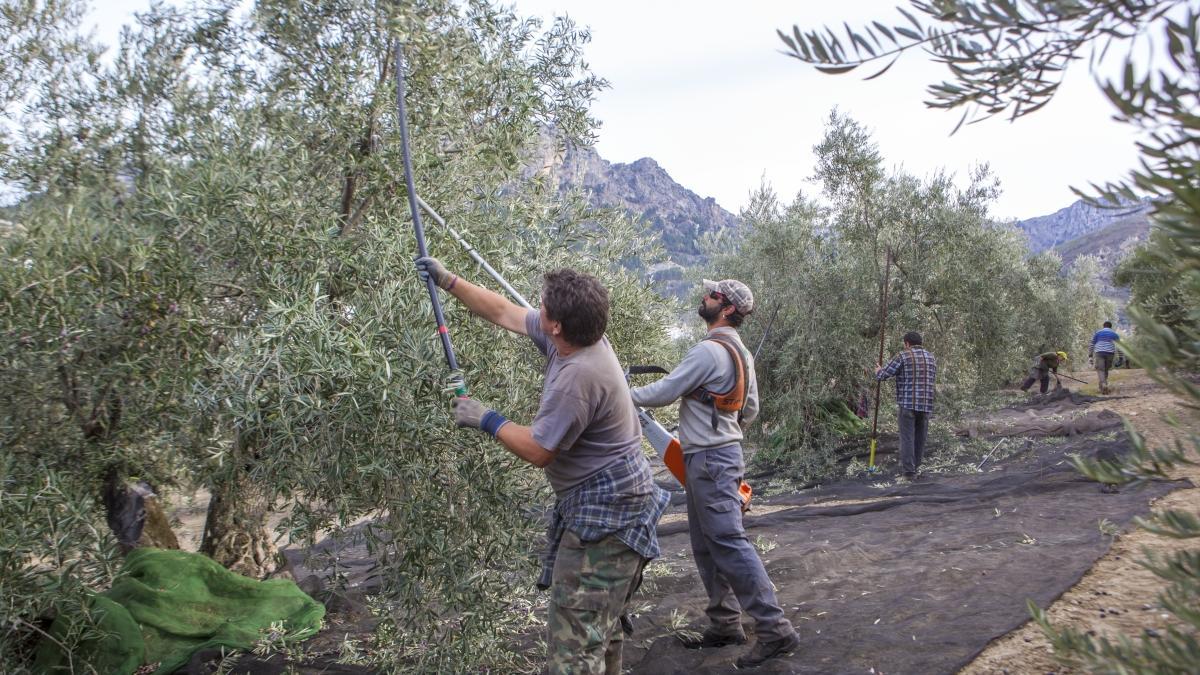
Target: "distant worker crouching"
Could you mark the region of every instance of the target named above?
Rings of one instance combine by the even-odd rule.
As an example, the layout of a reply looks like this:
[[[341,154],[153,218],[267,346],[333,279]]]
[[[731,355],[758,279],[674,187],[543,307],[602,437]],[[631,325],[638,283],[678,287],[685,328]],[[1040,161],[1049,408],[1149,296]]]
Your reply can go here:
[[[1069,360],[1067,353],[1062,351],[1041,353],[1035,360],[1026,379],[1022,382],[1021,391],[1027,391],[1035,381],[1040,382],[1040,393],[1045,394],[1048,390],[1051,372],[1057,375],[1058,367]]]

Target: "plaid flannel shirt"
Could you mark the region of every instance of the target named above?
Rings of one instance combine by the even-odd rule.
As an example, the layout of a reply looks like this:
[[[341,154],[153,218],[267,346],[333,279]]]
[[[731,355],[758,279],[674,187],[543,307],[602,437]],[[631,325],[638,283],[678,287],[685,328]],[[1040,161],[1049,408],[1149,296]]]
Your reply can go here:
[[[537,585],[543,590],[550,587],[561,536],[569,528],[584,542],[594,542],[614,534],[630,548],[647,559],[658,558],[660,553],[656,530],[657,524],[669,501],[669,494],[655,484],[646,458],[639,453],[602,471],[598,472],[557,500],[547,534],[547,547]]]
[[[900,408],[929,413],[933,413],[934,394],[937,366],[935,357],[922,347],[918,346],[901,351],[877,374],[876,379],[881,381],[895,376],[897,403]]]

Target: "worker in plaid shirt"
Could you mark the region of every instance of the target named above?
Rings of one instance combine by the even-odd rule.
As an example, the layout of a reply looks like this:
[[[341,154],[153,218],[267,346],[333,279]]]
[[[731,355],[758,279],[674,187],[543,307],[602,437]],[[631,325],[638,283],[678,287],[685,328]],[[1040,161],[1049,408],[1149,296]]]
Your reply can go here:
[[[921,334],[911,330],[903,336],[903,350],[891,359],[886,366],[881,364],[876,368],[875,379],[881,381],[889,378],[896,377],[896,394],[899,411],[900,458],[905,478],[915,479],[923,456],[927,437],[929,416],[933,413],[934,393],[937,368],[935,357],[923,348]]]

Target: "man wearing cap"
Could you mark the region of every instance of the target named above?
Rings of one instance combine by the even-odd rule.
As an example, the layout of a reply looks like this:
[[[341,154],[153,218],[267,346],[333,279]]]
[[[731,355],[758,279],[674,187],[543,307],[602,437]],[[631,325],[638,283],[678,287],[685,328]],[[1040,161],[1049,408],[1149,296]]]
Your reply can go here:
[[[881,381],[892,377],[896,377],[896,396],[899,409],[898,420],[900,443],[900,460],[904,476],[910,480],[917,478],[927,437],[929,417],[933,411],[937,366],[935,357],[922,346],[923,338],[917,331],[911,331],[902,336],[903,349],[885,365],[880,364],[875,371],[876,380]]]
[[[679,365],[667,376],[651,384],[631,389],[634,402],[641,407],[662,407],[681,399],[679,437],[684,455],[689,529],[695,562],[710,600],[706,612],[711,623],[700,637],[682,641],[687,648],[718,647],[747,642],[740,618],[744,610],[755,622],[756,645],[737,660],[737,667],[751,667],[798,649],[801,641],[779,604],[763,564],[743,528],[739,487],[745,470],[742,449],[743,427],[756,418],[760,406],[752,358],[735,330],[754,309],[754,298],[749,288],[738,280],[706,281],[698,312],[709,328],[705,338],[689,350]]]
[[[1057,376],[1057,370],[1060,365],[1068,361],[1068,354],[1062,350],[1055,352],[1048,352],[1038,355],[1021,387],[1021,391],[1027,391],[1035,381],[1040,381],[1040,393],[1045,394],[1048,389],[1051,371]]]

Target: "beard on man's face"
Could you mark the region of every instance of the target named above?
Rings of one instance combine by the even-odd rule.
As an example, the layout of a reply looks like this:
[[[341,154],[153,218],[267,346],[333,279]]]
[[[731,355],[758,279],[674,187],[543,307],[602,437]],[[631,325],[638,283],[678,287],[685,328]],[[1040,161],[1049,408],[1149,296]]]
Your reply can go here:
[[[709,324],[715,322],[720,315],[722,308],[723,307],[719,304],[709,307],[703,299],[697,310],[698,315]]]

